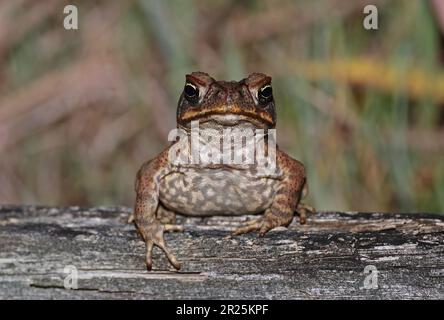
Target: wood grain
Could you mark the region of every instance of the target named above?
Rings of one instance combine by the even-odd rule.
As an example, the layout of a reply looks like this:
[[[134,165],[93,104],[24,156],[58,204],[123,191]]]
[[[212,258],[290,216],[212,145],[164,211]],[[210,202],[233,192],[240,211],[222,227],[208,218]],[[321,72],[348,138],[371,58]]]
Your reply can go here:
[[[444,216],[428,214],[402,214],[322,212],[308,218],[308,224],[302,226],[295,220],[288,230],[283,228],[273,231],[262,238],[252,234],[231,238],[227,237],[231,230],[249,217],[179,218],[185,227],[185,232],[165,235],[167,243],[183,264],[182,270],[175,273],[159,250],[155,250],[153,272],[146,271],[144,265],[144,244],[137,235],[134,226],[124,222],[131,210],[125,207],[61,208],[22,206],[0,206],[0,299],[209,299],[444,299]],[[378,271],[378,289],[364,289],[364,267],[374,265]],[[64,288],[64,268],[71,265],[78,269],[78,290]]]

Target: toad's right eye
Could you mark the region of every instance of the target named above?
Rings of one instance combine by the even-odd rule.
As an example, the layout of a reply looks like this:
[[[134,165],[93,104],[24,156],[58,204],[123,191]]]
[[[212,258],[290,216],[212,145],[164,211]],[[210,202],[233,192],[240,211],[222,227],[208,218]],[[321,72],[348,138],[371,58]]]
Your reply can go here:
[[[199,94],[199,92],[198,88],[194,85],[188,82],[185,85],[184,90],[184,94],[186,99],[191,102],[196,102],[198,98]]]

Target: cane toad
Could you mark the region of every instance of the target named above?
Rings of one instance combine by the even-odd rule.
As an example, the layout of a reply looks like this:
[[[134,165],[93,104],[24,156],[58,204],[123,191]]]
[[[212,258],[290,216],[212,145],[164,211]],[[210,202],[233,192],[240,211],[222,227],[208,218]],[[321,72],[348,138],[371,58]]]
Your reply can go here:
[[[189,155],[194,151],[193,147],[176,150],[180,143],[177,138],[173,143],[156,157],[143,165],[137,174],[136,189],[137,194],[134,213],[134,220],[138,231],[146,243],[146,264],[149,271],[152,267],[152,253],[154,245],[161,248],[170,262],[176,269],[180,269],[181,264],[165,243],[164,232],[173,231],[182,231],[182,227],[175,224],[175,214],[195,216],[261,214],[260,218],[249,221],[235,230],[233,236],[257,230],[262,236],[272,229],[281,226],[287,226],[292,222],[295,212],[300,213],[300,224],[305,223],[305,215],[307,211],[314,211],[311,207],[301,204],[300,200],[307,192],[306,174],[302,163],[275,147],[275,166],[273,170],[260,170],[258,162],[239,163],[234,161],[176,162],[171,157],[179,153]],[[243,130],[258,129],[263,132],[262,139],[268,143],[267,133],[276,127],[276,111],[270,77],[259,73],[255,73],[238,82],[217,81],[204,72],[194,72],[186,76],[186,82],[177,106],[177,128],[184,132],[186,147],[193,143],[193,124],[198,123],[200,134],[207,132],[211,136],[220,133],[225,134],[227,129],[239,129]],[[205,143],[210,144],[208,139],[201,139],[200,135],[196,138],[205,148]],[[234,147],[230,145],[224,150],[235,154]],[[231,153],[229,159],[222,156],[218,159],[233,160]],[[270,154],[269,144],[266,144],[265,150]]]

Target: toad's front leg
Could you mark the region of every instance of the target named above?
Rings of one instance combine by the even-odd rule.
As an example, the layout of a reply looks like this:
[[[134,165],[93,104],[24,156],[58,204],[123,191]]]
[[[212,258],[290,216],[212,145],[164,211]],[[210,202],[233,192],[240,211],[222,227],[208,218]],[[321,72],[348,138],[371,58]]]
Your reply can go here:
[[[183,229],[179,226],[170,224],[162,224],[156,214],[159,206],[159,180],[165,173],[167,165],[167,153],[163,152],[156,158],[143,165],[139,171],[137,176],[136,187],[136,201],[134,215],[134,219],[138,230],[146,244],[146,265],[149,271],[152,267],[152,253],[154,244],[163,250],[171,264],[178,270],[181,266],[179,261],[171,252],[165,243],[164,236],[164,232],[169,231],[180,231]]]
[[[237,235],[254,231],[259,231],[259,235],[264,235],[272,229],[281,226],[288,226],[292,221],[294,216],[294,212],[297,211],[298,205],[306,182],[304,166],[298,161],[293,159],[282,151],[277,150],[277,160],[280,167],[283,170],[284,176],[277,190],[270,208],[266,209],[263,217],[259,219],[247,222],[245,225],[238,228],[234,231],[233,235]]]

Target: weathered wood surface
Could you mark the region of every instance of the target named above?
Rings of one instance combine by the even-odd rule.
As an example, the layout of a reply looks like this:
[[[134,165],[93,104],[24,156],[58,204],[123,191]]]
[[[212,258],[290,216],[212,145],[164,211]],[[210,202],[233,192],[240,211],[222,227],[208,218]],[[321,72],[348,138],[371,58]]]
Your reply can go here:
[[[131,209],[125,208],[55,208],[2,206],[0,210],[0,298],[74,299],[97,298],[184,299],[203,298],[226,299],[347,299],[351,298],[366,299],[444,299],[444,216],[419,214],[348,213],[325,212],[309,217],[307,225],[301,226],[295,220],[288,230],[284,228],[271,232],[261,239],[255,233],[227,239],[230,230],[247,217],[230,218],[182,219],[187,231],[166,235],[167,243],[183,263],[181,272],[173,271],[158,248],[154,256],[154,271],[149,272],[144,269],[144,244],[136,234],[134,225],[124,223]],[[64,267],[74,265],[78,271],[78,290],[69,290],[64,288]],[[372,264],[378,269],[378,289],[364,289],[364,267]]]

